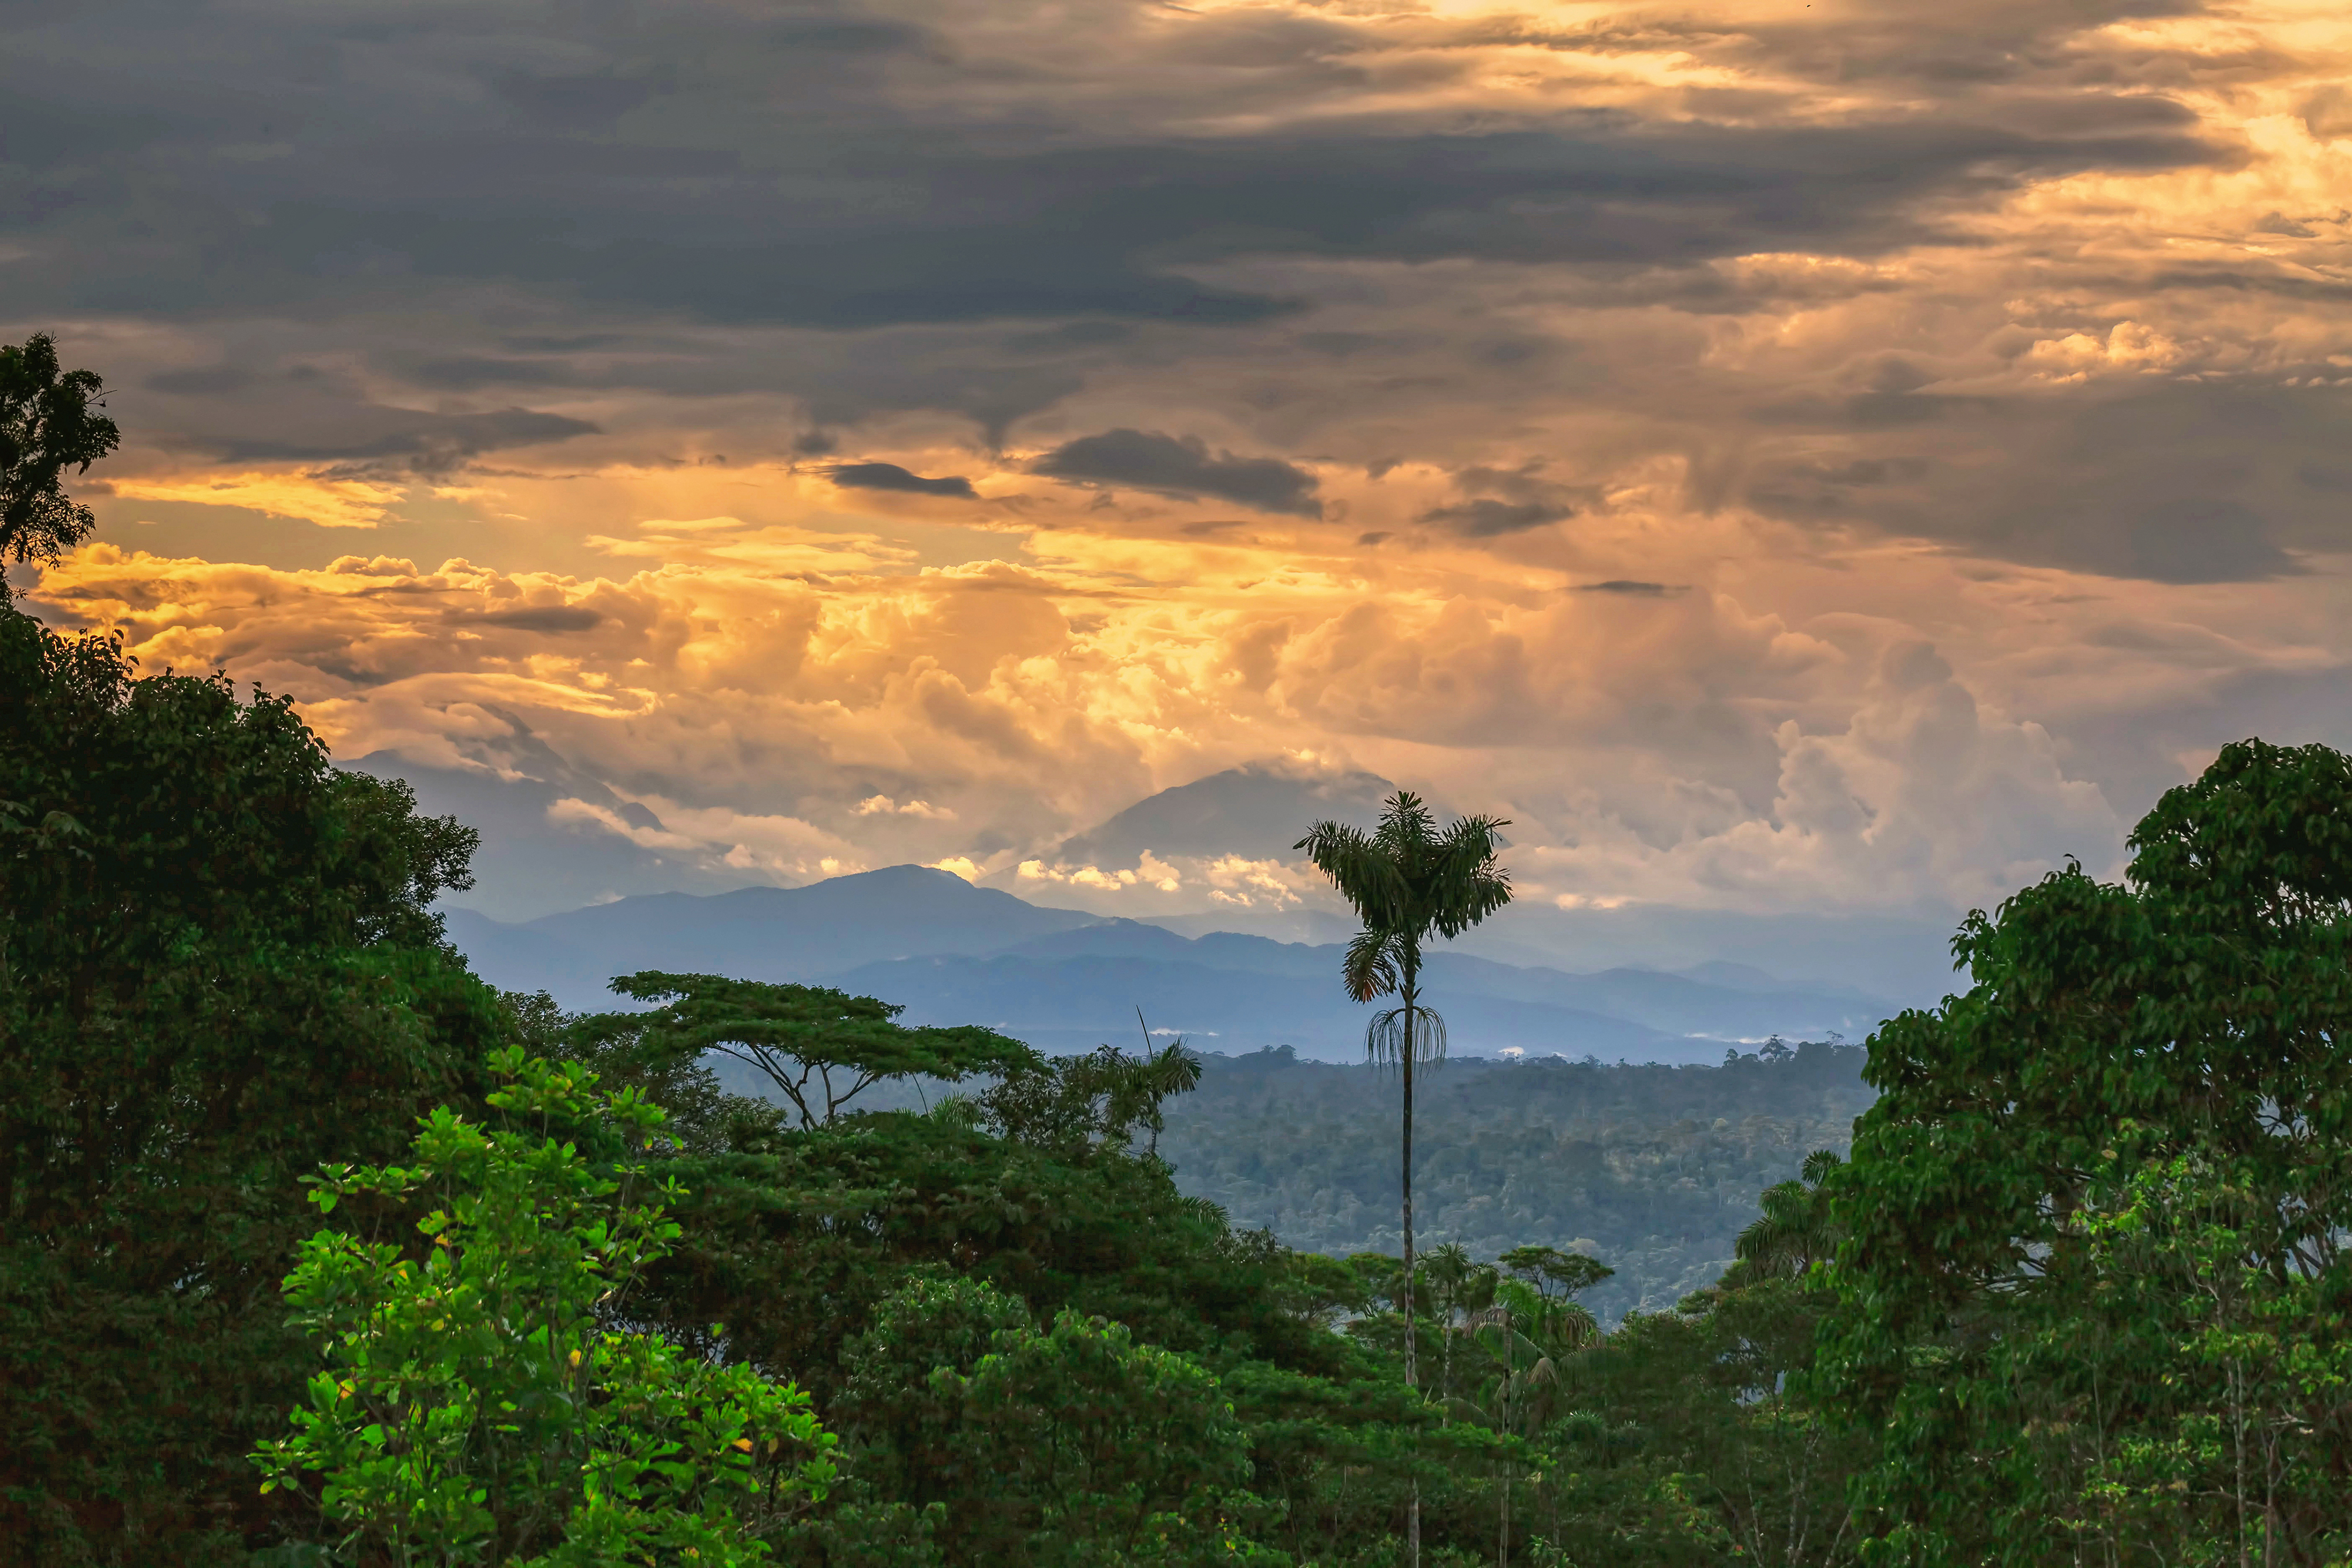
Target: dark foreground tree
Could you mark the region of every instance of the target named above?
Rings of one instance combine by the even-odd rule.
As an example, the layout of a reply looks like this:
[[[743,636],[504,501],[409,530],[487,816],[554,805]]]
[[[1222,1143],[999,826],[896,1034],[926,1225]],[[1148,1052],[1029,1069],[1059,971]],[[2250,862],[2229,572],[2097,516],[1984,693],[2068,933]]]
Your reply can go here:
[[[1139,1343],[1126,1328],[1065,1310],[1041,1333],[1021,1301],[972,1280],[919,1277],[880,1304],[868,1329],[845,1348],[846,1384],[836,1407],[860,1474],[881,1493],[917,1509],[940,1508],[937,1538],[949,1564],[1226,1561],[1215,1549],[1234,1534],[1227,1510],[1252,1506],[1242,1495],[1249,1474],[1247,1437],[1213,1375],[1189,1358]]]
[[[419,818],[404,785],[338,771],[283,698],[237,699],[224,678],[136,677],[117,639],[58,637],[16,610],[0,607],[0,1563],[201,1563],[266,1534],[271,1521],[241,1453],[281,1419],[306,1367],[275,1289],[309,1225],[297,1180],[326,1159],[383,1159],[404,1143],[418,1111],[468,1094],[505,1015],[444,945],[430,904],[443,889],[464,885],[473,835],[451,821]]]
[[[1935,1011],[1904,1014],[1874,1037],[1866,1076],[1884,1095],[1860,1121],[1850,1164],[1821,1173],[1832,1212],[1780,1215],[1811,1235],[1752,1250],[1816,1255],[1832,1239],[1842,1300],[1822,1391],[1824,1403],[1884,1431],[1868,1495],[1883,1511],[1889,1563],[2336,1563],[2352,1542],[2352,761],[2325,747],[2279,748],[2251,741],[2226,748],[2198,782],[2169,792],[2134,832],[2125,881],[2102,885],[2070,867],[1967,923],[1955,945],[1975,984]]]
[[[1403,1369],[1407,1386],[1418,1386],[1412,1304],[1414,1258],[1412,1182],[1413,1089],[1415,1068],[1443,1060],[1447,1045],[1444,1019],[1419,1004],[1423,944],[1433,936],[1451,940],[1507,904],[1512,895],[1507,874],[1496,862],[1496,834],[1507,822],[1485,816],[1462,818],[1441,833],[1428,806],[1410,792],[1398,792],[1389,800],[1372,834],[1333,820],[1316,823],[1298,845],[1355,910],[1363,925],[1344,956],[1343,979],[1349,995],[1360,1004],[1395,994],[1402,1005],[1375,1016],[1367,1031],[1366,1050],[1372,1063],[1397,1068],[1402,1080],[1401,1206],[1403,1256],[1401,1307],[1406,1322]],[[1408,1553],[1419,1568],[1419,1510],[1416,1503],[1408,1524]]]
[[[85,472],[92,462],[112,451],[120,441],[116,424],[98,410],[104,390],[100,377],[87,370],[62,371],[52,338],[37,333],[21,345],[0,345],[0,562],[54,562],[86,538],[95,525],[89,510],[68,499],[60,483],[66,471]],[[0,576],[0,605],[9,597],[4,576]]]

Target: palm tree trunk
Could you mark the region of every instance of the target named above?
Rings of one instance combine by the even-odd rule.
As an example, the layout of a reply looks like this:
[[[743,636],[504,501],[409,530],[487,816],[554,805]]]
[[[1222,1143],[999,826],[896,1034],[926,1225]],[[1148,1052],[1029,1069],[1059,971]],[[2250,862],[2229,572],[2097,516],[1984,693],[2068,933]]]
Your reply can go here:
[[[1413,1241],[1412,1184],[1412,1095],[1416,1049],[1417,986],[1410,959],[1402,988],[1405,1015],[1404,1049],[1402,1053],[1402,1224],[1404,1269],[1402,1300],[1404,1326],[1404,1376],[1408,1389],[1417,1388],[1417,1349],[1412,1292],[1415,1262]],[[1409,1568],[1420,1568],[1420,1503],[1417,1478],[1412,1484],[1408,1509],[1407,1531]]]
[[[1512,1479],[1509,1468],[1509,1460],[1503,1462],[1501,1505],[1501,1525],[1497,1568],[1509,1568],[1511,1486]]]
[[[1511,1435],[1513,1426],[1512,1397],[1515,1373],[1515,1329],[1506,1298],[1502,1326],[1506,1353],[1500,1405],[1506,1436]],[[1499,1490],[1500,1509],[1497,1568],[1508,1568],[1509,1542],[1510,1473],[1507,1460],[1497,1466],[1501,1484]]]
[[[1441,1325],[1443,1352],[1441,1383],[1441,1403],[1450,1410],[1453,1397],[1451,1377],[1451,1340],[1454,1331],[1455,1318],[1460,1310],[1458,1294],[1451,1291],[1443,1304]]]

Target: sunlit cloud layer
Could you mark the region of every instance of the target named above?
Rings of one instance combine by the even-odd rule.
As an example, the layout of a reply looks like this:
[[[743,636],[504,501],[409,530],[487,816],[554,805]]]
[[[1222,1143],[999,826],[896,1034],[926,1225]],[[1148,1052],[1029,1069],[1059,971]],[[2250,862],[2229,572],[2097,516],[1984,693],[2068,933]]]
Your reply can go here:
[[[1945,911],[1995,899],[2071,854],[2104,872],[2153,796],[2243,733],[2352,743],[2344,568],[2352,515],[2352,22],[2334,5],[1918,4],[1500,8],[1478,4],[672,6],[656,31],[595,9],[516,4],[303,6],[247,4],[21,8],[0,25],[0,309],[109,377],[127,447],[99,473],[102,541],[45,576],[31,602],[61,624],[120,626],[149,668],[215,666],[292,695],[341,754],[520,773],[525,740],[595,782],[550,805],[551,822],[741,880],[792,880],[914,858],[1049,900],[1133,913],[1295,909],[1322,895],[1265,845],[1129,846],[1101,860],[1061,855],[1062,842],[1152,791],[1251,763],[1315,779],[1361,769],[1513,820],[1513,860],[1529,898],[1562,906]]]

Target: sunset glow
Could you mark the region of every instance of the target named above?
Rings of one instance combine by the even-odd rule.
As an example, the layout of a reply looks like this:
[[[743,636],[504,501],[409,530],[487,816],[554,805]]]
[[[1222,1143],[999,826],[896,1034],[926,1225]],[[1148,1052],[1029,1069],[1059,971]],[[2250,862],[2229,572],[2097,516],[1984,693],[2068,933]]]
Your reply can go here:
[[[2352,742],[2352,18],[2339,4],[1723,3],[1692,7],[893,1],[803,15],[692,3],[644,31],[546,6],[262,4],[0,23],[12,152],[56,143],[0,219],[5,335],[44,331],[110,384],[125,447],[80,485],[102,526],[26,601],[53,625],[119,627],[147,669],[211,668],[290,695],[339,753],[497,773],[527,739],[659,819],[648,829],[586,799],[559,802],[555,826],[656,849],[719,880],[788,882],[913,859],[1036,899],[1123,913],[1278,908],[1328,896],[1295,866],[1240,852],[1071,863],[1055,847],[1149,794],[1245,763],[1372,773],[1510,819],[1524,898],[1561,910],[1894,910],[1940,921],[2073,857],[2111,873],[2131,821],[2234,738]]]

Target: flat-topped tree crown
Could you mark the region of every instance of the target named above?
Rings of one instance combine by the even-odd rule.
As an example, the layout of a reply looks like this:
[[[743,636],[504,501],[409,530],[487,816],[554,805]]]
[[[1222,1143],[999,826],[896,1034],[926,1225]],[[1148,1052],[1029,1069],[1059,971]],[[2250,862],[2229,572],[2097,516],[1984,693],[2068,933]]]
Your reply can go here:
[[[1501,1267],[1527,1281],[1548,1300],[1556,1293],[1564,1300],[1613,1276],[1615,1270],[1585,1254],[1563,1251],[1548,1246],[1533,1245],[1521,1247],[1503,1253],[1498,1260]]]
[[[896,1022],[902,1006],[824,987],[646,971],[615,978],[610,989],[636,1000],[664,1004],[650,1012],[594,1014],[574,1025],[584,1037],[602,1040],[635,1034],[646,1056],[666,1064],[716,1052],[753,1068],[770,1079],[798,1110],[804,1128],[829,1124],[865,1089],[887,1078],[928,1077],[950,1081],[1039,1067],[1040,1059],[1027,1045],[981,1026],[906,1026]]]

